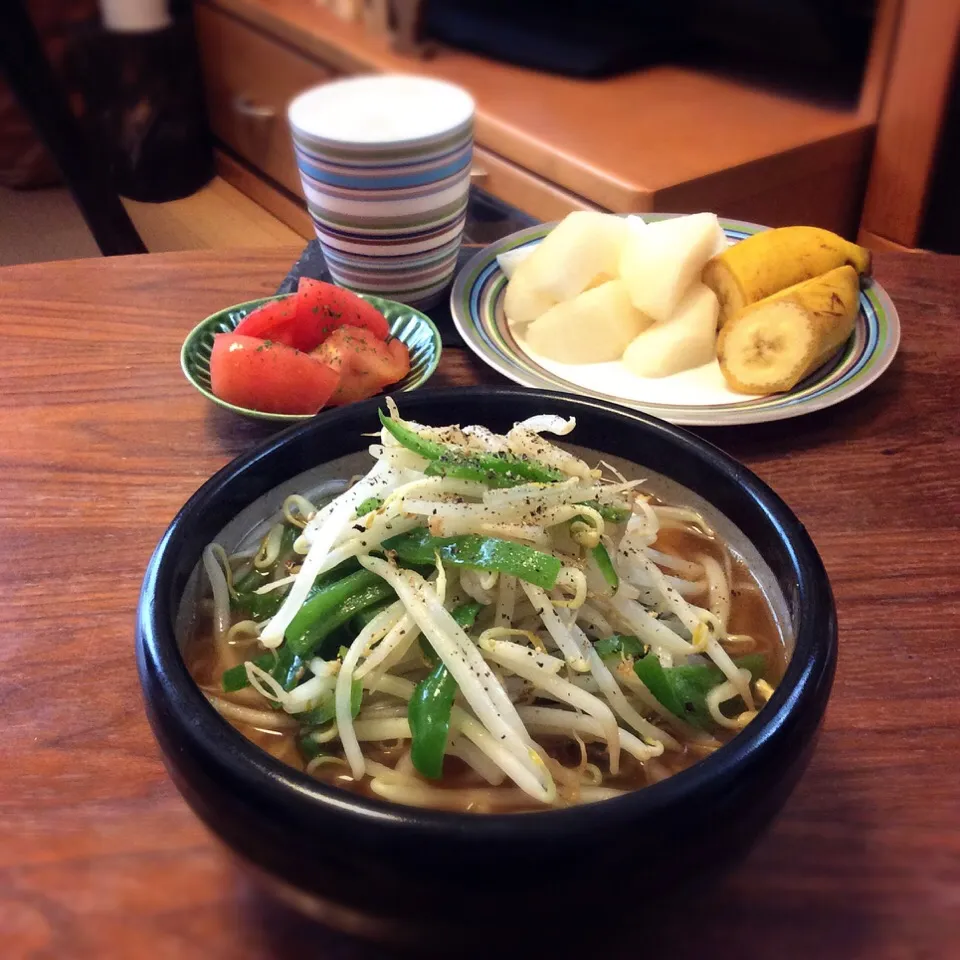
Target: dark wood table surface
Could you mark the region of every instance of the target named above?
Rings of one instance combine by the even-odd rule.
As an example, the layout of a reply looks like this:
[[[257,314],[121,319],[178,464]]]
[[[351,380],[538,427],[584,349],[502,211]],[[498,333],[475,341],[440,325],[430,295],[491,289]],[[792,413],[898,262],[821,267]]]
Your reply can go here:
[[[0,270],[0,796],[0,956],[8,958],[374,958],[392,954],[313,926],[264,901],[183,803],[165,773],[142,710],[133,654],[134,611],[142,574],[153,547],[180,505],[212,472],[268,435],[272,428],[226,415],[184,381],[177,362],[181,340],[195,322],[219,307],[273,291],[298,250],[179,254],[34,265]],[[633,942],[602,956],[943,960],[960,957],[960,292],[960,258],[878,254],[875,273],[899,307],[904,333],[900,354],[884,378],[856,398],[823,413],[756,427],[702,430],[701,434],[747,463],[779,492],[808,526],[832,578],[839,610],[840,654],[836,683],[816,756],[779,820],[741,867],[688,906],[689,921],[671,929],[663,947],[644,951],[650,931],[638,928]],[[447,350],[434,385],[500,381],[464,351]],[[570,877],[579,903],[598,900],[598,910],[629,909],[614,894]]]

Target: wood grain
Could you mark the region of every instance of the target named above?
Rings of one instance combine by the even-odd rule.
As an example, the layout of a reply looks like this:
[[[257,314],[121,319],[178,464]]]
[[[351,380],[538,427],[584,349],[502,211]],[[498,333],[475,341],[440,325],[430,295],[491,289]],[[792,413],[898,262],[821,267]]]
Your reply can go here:
[[[665,212],[694,212],[712,210],[723,216],[774,226],[784,226],[802,223],[818,225],[852,239],[855,235],[860,216],[866,169],[860,154],[851,154],[849,140],[843,137],[830,144],[822,143],[777,157],[776,165],[750,164],[663,190],[657,194],[656,209]],[[865,131],[862,138],[864,156],[868,149],[869,134]]]
[[[245,247],[275,247],[299,243],[300,235],[257,203],[248,195],[218,175],[195,193],[177,200],[160,203],[145,203],[124,198],[123,203],[150,253]]]
[[[901,12],[904,0],[878,0],[874,5],[874,23],[861,87],[858,107],[862,117],[877,118],[887,81],[890,62],[900,23]]]
[[[544,222],[558,220],[575,210],[599,209],[595,205],[562,189],[488,150],[475,145],[472,182],[489,193]]]
[[[584,80],[533,71],[454,50],[441,49],[430,60],[420,61],[396,54],[385,37],[368,34],[360,25],[345,22],[309,0],[208,0],[197,9],[219,8],[321,63],[346,73],[375,71],[416,72],[455,82],[467,88],[477,100],[477,141],[481,146],[587,201],[618,212],[668,210],[660,193],[709,178],[711,193],[707,209],[735,208],[745,186],[749,197],[784,180],[784,172],[800,159],[812,178],[825,167],[824,157],[842,153],[844,164],[862,171],[867,162],[876,109],[875,96],[865,97],[862,107],[843,108],[788,97],[720,75],[673,66],[658,66],[603,80]],[[879,31],[869,76],[880,75],[886,56],[885,32]],[[774,222],[764,214],[761,222]]]
[[[141,576],[156,541],[180,505],[209,475],[273,429],[221,412],[189,387],[178,369],[179,344],[194,322],[214,309],[272,291],[300,251],[294,247],[70,262],[0,269],[0,320],[4,365],[0,423],[0,544],[5,572],[0,584],[0,933],[4,958],[111,960],[115,958],[385,958],[393,955],[307,924],[262,900],[187,809],[166,776],[140,706],[133,655],[133,617]],[[637,941],[598,955],[616,960],[646,956],[847,960],[954,960],[960,953],[960,601],[956,559],[960,543],[960,444],[958,440],[960,259],[879,252],[875,272],[899,307],[905,336],[897,362],[876,385],[837,408],[788,422],[701,432],[750,465],[782,494],[810,529],[832,578],[839,608],[841,652],[836,684],[816,757],[779,820],[743,865],[694,903],[681,904],[687,918],[636,931]],[[500,379],[463,352],[448,349],[434,383],[463,384]]]
[[[873,233],[865,228],[861,227],[858,232],[857,237],[857,243],[873,250],[881,250],[894,252],[911,253],[925,252],[919,248],[904,246],[886,238]]]
[[[304,239],[311,239],[316,235],[312,219],[306,209],[305,199],[299,194],[295,195],[263,177],[246,163],[221,148],[215,151],[215,161],[218,175],[270,213]]]

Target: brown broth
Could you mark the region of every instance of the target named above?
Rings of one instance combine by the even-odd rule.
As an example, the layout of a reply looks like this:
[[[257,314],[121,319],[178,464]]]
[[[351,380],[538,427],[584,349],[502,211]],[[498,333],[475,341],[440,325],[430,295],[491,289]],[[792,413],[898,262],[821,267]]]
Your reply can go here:
[[[730,553],[729,557],[731,574],[729,633],[751,635],[756,645],[750,650],[730,646],[731,656],[757,651],[766,655],[767,668],[763,677],[775,686],[783,676],[787,656],[771,607],[759,584],[742,559]],[[456,757],[446,757],[441,781],[416,780],[439,791],[432,804],[439,808],[482,813],[495,808],[498,812],[524,812],[542,809],[542,805],[512,790],[510,803],[490,804],[491,792],[513,787],[507,780],[501,788],[492,788],[474,771]],[[227,657],[219,658],[214,650],[209,610],[201,609],[185,647],[185,658],[191,674],[205,692],[242,706],[270,709],[261,696],[249,688],[234,694],[223,694],[220,681],[224,671],[246,659],[244,646],[235,647]],[[614,777],[606,772],[602,786],[634,791],[689,767],[711,751],[694,743],[685,742],[683,751],[667,751],[660,757],[644,764],[622,751],[620,773]],[[662,528],[654,549],[691,561],[707,553],[723,565],[727,547],[719,541],[688,529]],[[281,761],[302,771],[307,767],[297,747],[297,730],[275,731],[231,719],[230,723],[243,735]],[[366,797],[376,796],[367,777],[360,781],[353,779],[342,764],[329,764],[318,767],[312,775],[318,780]],[[574,741],[560,736],[538,736],[537,740],[553,762],[570,771],[576,770],[581,762],[580,746]],[[364,756],[391,767],[410,749],[407,742],[364,743]],[[606,747],[599,743],[587,743],[587,759],[604,771],[606,764]],[[732,731],[724,730],[712,733],[718,743],[726,743],[736,734]],[[688,598],[693,603],[706,606],[706,591]],[[553,769],[562,795],[562,770]],[[567,792],[567,802],[575,800],[575,787]],[[337,749],[336,740],[330,744],[331,753]],[[671,730],[682,743],[685,738]]]
[[[685,529],[668,528],[660,531],[654,546],[658,551],[694,561],[698,555],[708,554],[723,565],[725,553],[729,557],[731,566],[729,633],[753,636],[756,646],[742,653],[763,653],[767,659],[767,671],[764,678],[775,686],[781,679],[786,666],[786,651],[770,605],[760,585],[743,560],[716,539]],[[687,598],[694,603],[705,607],[707,599],[706,592]],[[741,649],[731,647],[732,656],[741,656]]]

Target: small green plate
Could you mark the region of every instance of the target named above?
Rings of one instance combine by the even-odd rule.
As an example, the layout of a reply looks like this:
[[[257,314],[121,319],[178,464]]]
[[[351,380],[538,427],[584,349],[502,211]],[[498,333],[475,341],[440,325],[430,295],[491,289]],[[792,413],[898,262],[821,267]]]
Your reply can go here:
[[[264,412],[231,404],[215,396],[211,390],[209,363],[215,334],[232,332],[244,317],[262,304],[294,295],[287,294],[253,300],[226,308],[210,316],[197,325],[186,338],[181,349],[181,367],[189,382],[209,399],[223,408],[249,417],[280,422],[297,422],[310,419],[311,414],[285,414]],[[394,301],[370,295],[359,295],[378,309],[388,321],[391,334],[405,344],[409,350],[411,367],[407,376],[389,388],[391,392],[411,391],[421,386],[432,376],[438,365],[442,350],[440,334],[434,324],[426,315],[411,307]]]

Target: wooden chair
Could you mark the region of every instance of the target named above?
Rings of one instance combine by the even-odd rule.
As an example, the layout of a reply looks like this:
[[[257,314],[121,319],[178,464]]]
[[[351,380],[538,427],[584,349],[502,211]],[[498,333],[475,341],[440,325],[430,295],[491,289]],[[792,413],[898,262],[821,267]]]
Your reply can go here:
[[[48,62],[36,31],[20,0],[0,0],[0,71],[5,75],[14,94],[53,156],[101,252],[106,256],[146,253],[146,249],[110,181],[105,163],[93,155],[93,148],[70,109],[65,93]]]

